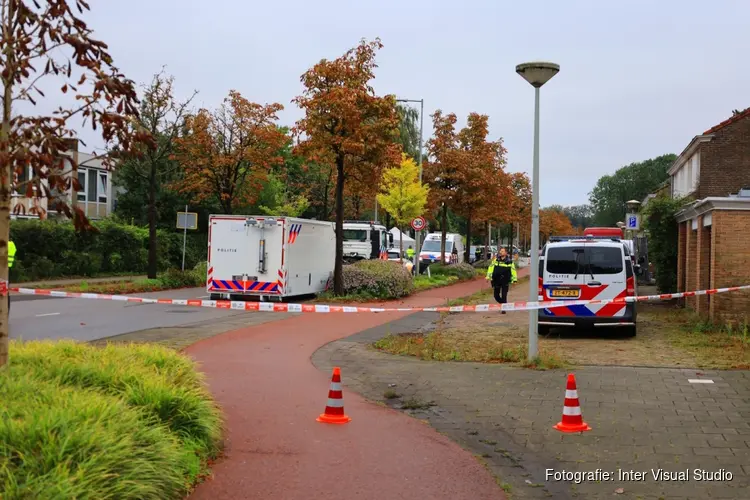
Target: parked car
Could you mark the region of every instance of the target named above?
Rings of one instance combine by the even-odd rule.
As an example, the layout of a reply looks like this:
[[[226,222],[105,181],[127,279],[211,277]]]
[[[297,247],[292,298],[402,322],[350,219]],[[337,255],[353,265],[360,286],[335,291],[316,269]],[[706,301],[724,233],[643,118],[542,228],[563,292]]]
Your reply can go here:
[[[637,295],[633,265],[626,245],[617,239],[598,239],[583,237],[552,238],[545,246],[543,257],[540,261],[538,281],[539,300],[586,300],[623,298]],[[635,336],[637,312],[635,302],[621,303],[575,305],[539,310],[539,334],[546,334],[553,327],[619,327],[624,329],[629,336]]]

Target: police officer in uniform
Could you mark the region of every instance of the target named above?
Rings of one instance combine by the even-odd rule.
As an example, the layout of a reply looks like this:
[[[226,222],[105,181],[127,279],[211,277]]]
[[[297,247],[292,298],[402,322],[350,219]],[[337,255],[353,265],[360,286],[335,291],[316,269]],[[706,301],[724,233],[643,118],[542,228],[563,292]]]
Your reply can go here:
[[[494,292],[494,297],[497,302],[502,304],[507,302],[507,296],[510,284],[517,283],[517,275],[515,265],[512,259],[508,254],[506,248],[501,247],[497,257],[491,263],[488,269],[486,277],[490,282]],[[504,310],[501,314],[505,314]]]
[[[15,259],[16,251],[16,247],[13,241],[8,241],[8,264],[9,274],[11,267],[12,269]],[[8,288],[7,292],[8,302],[8,310],[10,313],[10,292],[9,290],[10,286],[10,282],[8,282]]]

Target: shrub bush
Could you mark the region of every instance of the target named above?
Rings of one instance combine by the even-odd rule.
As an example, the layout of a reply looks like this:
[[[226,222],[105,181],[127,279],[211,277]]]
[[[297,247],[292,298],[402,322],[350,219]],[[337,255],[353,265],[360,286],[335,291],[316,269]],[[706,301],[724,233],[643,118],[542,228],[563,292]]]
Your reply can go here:
[[[9,498],[98,498],[153,499],[182,498],[203,472],[207,461],[219,451],[222,425],[220,412],[208,393],[192,360],[169,349],[150,345],[110,345],[102,349],[70,341],[14,343],[10,345],[13,362],[0,375],[0,389],[3,395],[0,408],[0,469],[0,490]]]
[[[434,275],[451,276],[455,276],[461,279],[470,279],[476,276],[476,270],[471,265],[464,263],[444,265],[440,263],[429,265],[430,274]]]
[[[18,250],[16,262],[10,272],[13,282],[72,276],[90,277],[99,274],[127,273],[140,274],[146,272],[148,257],[148,228],[134,226],[110,220],[95,221],[92,225],[98,230],[81,233],[75,231],[71,222],[48,220],[15,220],[11,222],[10,234]],[[182,266],[182,233],[159,230],[157,234],[158,242],[158,271]],[[206,259],[207,245],[207,234],[189,234],[186,247],[186,266],[192,267],[197,263]]]
[[[411,294],[414,287],[412,275],[401,265],[396,262],[377,260],[365,260],[343,267],[343,273],[344,295],[357,295],[382,299],[400,298]]]
[[[480,260],[475,262],[471,265],[476,269],[487,269],[491,263],[491,261],[489,260]]]

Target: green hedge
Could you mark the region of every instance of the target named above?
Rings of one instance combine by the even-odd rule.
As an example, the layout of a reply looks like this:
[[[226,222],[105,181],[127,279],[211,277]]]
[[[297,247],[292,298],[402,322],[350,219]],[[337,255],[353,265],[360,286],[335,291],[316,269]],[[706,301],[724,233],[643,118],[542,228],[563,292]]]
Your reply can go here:
[[[429,266],[430,275],[445,276],[455,276],[461,279],[470,279],[476,276],[476,269],[470,265],[465,263],[444,265],[441,263],[437,263]]]
[[[343,275],[344,294],[358,296],[363,298],[392,299],[408,296],[414,289],[413,277],[402,265],[397,262],[378,260],[364,260],[343,267]]]
[[[107,220],[92,223],[98,231],[76,232],[71,222],[27,220],[13,220],[10,227],[10,236],[17,248],[16,261],[11,269],[11,281],[16,282],[74,276],[89,276],[124,273],[141,274],[146,273],[148,257],[148,229]],[[157,234],[158,240],[158,271],[182,267],[182,236],[180,232],[159,230]],[[205,234],[189,234],[186,249],[186,268],[191,268],[199,262],[206,260],[207,238]]]

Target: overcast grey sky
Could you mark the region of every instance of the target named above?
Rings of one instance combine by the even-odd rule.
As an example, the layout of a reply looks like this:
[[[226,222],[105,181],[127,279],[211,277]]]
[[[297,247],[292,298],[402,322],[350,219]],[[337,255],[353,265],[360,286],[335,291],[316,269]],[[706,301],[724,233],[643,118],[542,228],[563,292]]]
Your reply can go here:
[[[489,114],[492,138],[504,137],[510,171],[531,171],[533,136],[533,88],[514,72],[515,65],[529,60],[548,60],[561,64],[561,72],[542,88],[541,157],[541,205],[585,203],[597,179],[621,166],[666,153],[679,153],[691,138],[731,115],[732,109],[750,107],[750,33],[750,0],[674,0],[615,2],[588,0],[510,2],[506,1],[384,0],[373,2],[336,0],[256,2],[237,0],[93,0],[89,24],[109,46],[116,63],[130,78],[144,83],[164,65],[175,76],[178,95],[184,97],[197,89],[199,106],[216,107],[232,88],[255,102],[281,102],[286,108],[281,115],[282,124],[291,125],[301,114],[289,101],[301,92],[300,75],[321,58],[335,58],[365,38],[381,37],[385,47],[379,52],[375,86],[379,93],[392,93],[401,98],[425,99],[426,115],[437,109],[458,114],[461,124],[469,112]],[[426,136],[431,132],[431,120],[425,120]]]

